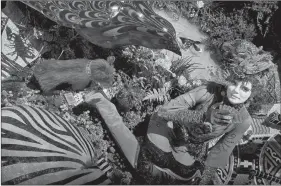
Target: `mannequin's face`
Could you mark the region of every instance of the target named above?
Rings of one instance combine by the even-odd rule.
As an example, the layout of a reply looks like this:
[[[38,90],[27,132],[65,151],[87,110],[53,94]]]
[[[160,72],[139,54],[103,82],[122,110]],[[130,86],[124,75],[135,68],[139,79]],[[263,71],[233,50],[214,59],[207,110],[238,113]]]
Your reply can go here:
[[[233,104],[239,104],[243,103],[248,100],[251,94],[252,87],[252,83],[250,82],[235,81],[234,83],[230,84],[227,88],[227,97],[230,103]]]

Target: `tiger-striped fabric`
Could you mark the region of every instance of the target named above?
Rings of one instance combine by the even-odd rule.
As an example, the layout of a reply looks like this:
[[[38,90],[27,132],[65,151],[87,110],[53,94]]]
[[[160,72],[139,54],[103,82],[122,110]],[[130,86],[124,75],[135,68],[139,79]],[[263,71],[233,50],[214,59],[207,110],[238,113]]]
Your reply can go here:
[[[60,185],[63,184],[74,184],[78,185],[85,184],[95,185],[100,184],[110,184],[111,182],[106,175],[107,171],[111,171],[111,168],[104,159],[95,158],[94,151],[94,147],[87,135],[87,131],[83,130],[72,125],[57,115],[43,109],[29,106],[14,106],[12,107],[6,107],[2,108],[2,129],[1,133],[2,137],[2,169],[1,174],[2,180],[2,184],[22,184],[27,185],[31,184],[35,185],[50,184]]]

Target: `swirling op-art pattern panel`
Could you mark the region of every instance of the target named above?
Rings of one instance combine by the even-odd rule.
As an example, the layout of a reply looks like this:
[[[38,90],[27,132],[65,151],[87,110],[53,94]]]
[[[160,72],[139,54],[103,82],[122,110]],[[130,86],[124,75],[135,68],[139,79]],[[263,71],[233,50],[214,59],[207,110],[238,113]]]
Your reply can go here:
[[[145,35],[149,34],[153,36],[166,39],[172,41],[175,46],[176,44],[176,33],[174,28],[170,22],[155,13],[152,8],[152,3],[148,1],[127,1],[123,2],[119,1],[22,1],[24,3],[45,15],[45,16],[61,25],[79,30],[88,29],[92,29],[88,32],[92,32],[92,38],[97,31],[102,32],[102,36],[107,37],[108,41],[122,39],[131,32],[140,34],[141,33]],[[162,45],[167,45],[170,43],[167,42]],[[163,48],[169,49],[169,46]],[[158,48],[153,46],[150,48]],[[96,44],[91,40],[95,45]]]

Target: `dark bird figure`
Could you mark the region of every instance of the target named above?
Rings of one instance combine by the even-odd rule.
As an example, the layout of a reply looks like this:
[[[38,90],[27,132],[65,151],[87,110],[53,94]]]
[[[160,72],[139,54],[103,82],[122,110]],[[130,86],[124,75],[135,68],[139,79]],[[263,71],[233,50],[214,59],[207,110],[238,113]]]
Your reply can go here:
[[[140,45],[148,48],[159,49],[167,49],[179,55],[181,55],[180,49],[176,40],[176,33],[174,28],[171,23],[155,13],[152,8],[152,3],[144,1],[85,1],[22,1],[22,2],[43,14],[50,19],[61,25],[72,28],[75,28],[78,33],[94,44],[106,48],[112,48],[129,45]]]
[[[201,50],[197,45],[197,44],[201,44],[201,42],[199,41],[192,40],[187,38],[181,37],[179,37],[183,45],[183,48],[186,49],[190,48],[192,45],[196,51],[200,52]]]

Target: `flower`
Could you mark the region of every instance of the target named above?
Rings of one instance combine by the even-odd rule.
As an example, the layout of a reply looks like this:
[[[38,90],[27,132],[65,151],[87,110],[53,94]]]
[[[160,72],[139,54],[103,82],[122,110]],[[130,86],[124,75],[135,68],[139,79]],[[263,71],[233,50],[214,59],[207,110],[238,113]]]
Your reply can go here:
[[[63,111],[67,111],[68,110],[68,106],[65,104],[64,104],[60,106],[60,109]]]
[[[201,80],[194,80],[193,83],[194,85],[199,86],[202,84]]]
[[[165,86],[168,90],[172,85],[171,81],[169,81],[164,83],[164,88]]]
[[[160,58],[155,61],[155,64],[163,67],[164,68],[169,71],[172,65],[172,63],[167,55],[164,55],[164,58]]]
[[[205,7],[204,6],[204,2],[202,1],[196,1],[196,5],[198,9]]]
[[[188,83],[184,86],[187,88],[189,88],[193,86],[189,83]]]
[[[67,111],[63,116],[64,119],[68,121],[71,119],[69,118],[71,118],[69,113]]]
[[[187,79],[182,75],[178,77],[178,84],[182,86],[186,85],[187,83]]]

